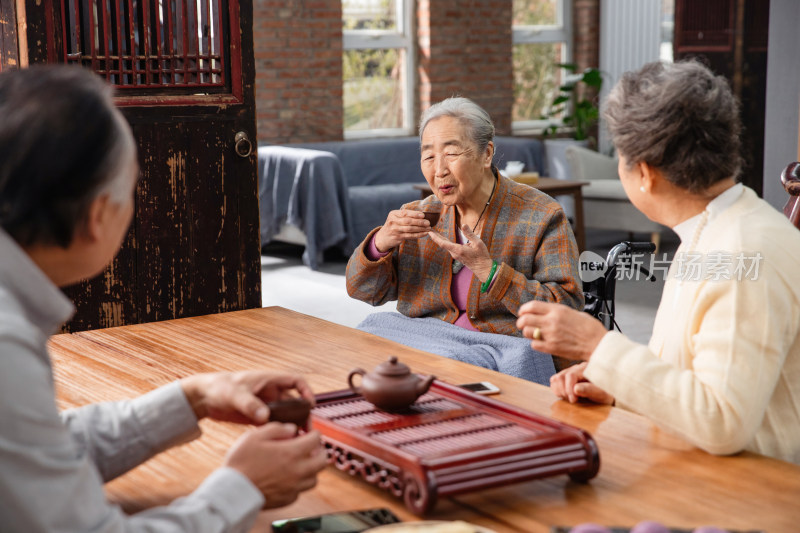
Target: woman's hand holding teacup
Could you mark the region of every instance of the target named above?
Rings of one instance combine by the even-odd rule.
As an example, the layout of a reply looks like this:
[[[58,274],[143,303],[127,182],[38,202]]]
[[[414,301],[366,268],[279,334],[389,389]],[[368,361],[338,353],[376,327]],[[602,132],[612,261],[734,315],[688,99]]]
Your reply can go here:
[[[534,350],[555,355],[573,360],[588,361],[597,346],[608,332],[601,322],[587,313],[573,309],[563,304],[533,300],[522,305],[517,312],[517,327],[525,338],[532,339],[531,346]]]
[[[418,239],[427,235],[431,227],[423,212],[409,209],[402,209],[390,211],[384,224],[374,237],[374,243],[377,249],[382,253],[387,252],[398,246],[404,241],[410,239]]]
[[[473,272],[474,275],[482,282],[488,278],[492,265],[493,261],[486,246],[477,235],[472,232],[468,225],[464,225],[461,230],[467,239],[467,243],[461,244],[450,241],[435,231],[431,230],[427,233],[433,241],[443,249],[449,253],[453,259],[459,261]]]
[[[587,313],[572,309],[562,304],[532,300],[522,305],[518,312],[517,326],[525,337],[531,339],[531,347],[535,350],[574,360],[588,361],[592,354],[607,332],[602,323]],[[567,368],[551,377],[550,386],[556,396],[573,403],[583,399],[603,404],[613,404],[614,397],[587,380],[583,373],[588,363],[584,362]]]

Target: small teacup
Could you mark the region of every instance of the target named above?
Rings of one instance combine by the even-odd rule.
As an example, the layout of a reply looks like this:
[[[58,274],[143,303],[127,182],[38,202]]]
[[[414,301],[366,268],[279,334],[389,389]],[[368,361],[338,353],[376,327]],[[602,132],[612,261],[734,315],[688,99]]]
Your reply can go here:
[[[441,205],[425,205],[419,207],[418,210],[422,212],[424,216],[424,218],[428,220],[431,228],[435,226],[440,218],[441,214]]]
[[[423,213],[426,220],[430,223],[430,227],[434,227],[438,222],[441,215],[441,211],[424,211]]]
[[[311,408],[311,404],[306,400],[302,398],[289,398],[266,403],[270,411],[269,418],[270,422],[294,423],[299,428],[306,428]]]

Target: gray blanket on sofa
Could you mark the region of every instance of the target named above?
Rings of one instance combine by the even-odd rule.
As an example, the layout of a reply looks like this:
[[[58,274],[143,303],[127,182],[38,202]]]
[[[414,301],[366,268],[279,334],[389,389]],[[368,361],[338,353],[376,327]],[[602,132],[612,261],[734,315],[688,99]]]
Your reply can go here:
[[[414,348],[501,372],[545,385],[549,385],[549,379],[555,372],[553,361],[551,355],[534,351],[530,346],[530,340],[523,338],[467,330],[436,318],[410,318],[397,312],[381,312],[371,314],[358,325],[357,329],[377,335]]]
[[[313,270],[317,269],[322,259],[322,251],[337,244],[348,255],[355,245],[349,241],[353,228],[345,180],[339,160],[328,152],[277,146],[263,146],[258,148],[258,158],[260,229],[262,246],[271,240],[274,234],[278,232],[283,224],[289,224],[302,230],[306,237],[306,248],[303,255],[303,262]]]
[[[303,263],[316,270],[322,261],[322,252],[329,247],[338,247],[348,255],[364,238],[369,231],[383,223],[390,211],[420,197],[420,192],[414,189],[414,184],[424,184],[425,180],[420,167],[419,137],[401,137],[388,139],[370,139],[292,144],[287,146],[261,145],[258,150],[258,172],[261,236],[261,246],[268,244],[285,223],[300,229],[306,237],[306,249],[303,255]],[[497,136],[494,162],[502,169],[508,160],[522,160],[526,170],[543,170],[541,141],[534,139]]]

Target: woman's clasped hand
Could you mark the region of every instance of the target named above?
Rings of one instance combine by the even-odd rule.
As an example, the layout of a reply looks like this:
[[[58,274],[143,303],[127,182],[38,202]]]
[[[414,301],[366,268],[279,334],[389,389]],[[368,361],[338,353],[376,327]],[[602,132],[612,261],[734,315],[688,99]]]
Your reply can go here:
[[[581,400],[586,400],[600,404],[614,405],[614,397],[610,394],[593,384],[588,379],[584,377],[584,373],[587,363],[583,362],[571,366],[554,375],[550,379],[550,386],[554,394],[560,398],[571,403],[575,403]]]

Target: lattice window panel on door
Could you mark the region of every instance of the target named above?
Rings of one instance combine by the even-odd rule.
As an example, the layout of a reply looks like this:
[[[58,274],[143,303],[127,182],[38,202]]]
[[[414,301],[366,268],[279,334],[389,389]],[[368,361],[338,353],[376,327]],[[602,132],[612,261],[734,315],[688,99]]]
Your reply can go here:
[[[64,24],[64,45],[65,61],[90,68],[121,90],[129,90],[153,88],[189,88],[208,93],[224,88],[230,76],[229,67],[226,63],[228,7],[228,0],[63,0],[61,13]]]

